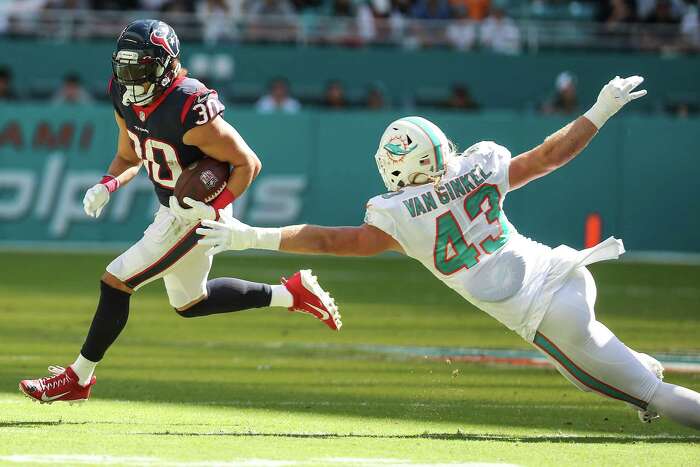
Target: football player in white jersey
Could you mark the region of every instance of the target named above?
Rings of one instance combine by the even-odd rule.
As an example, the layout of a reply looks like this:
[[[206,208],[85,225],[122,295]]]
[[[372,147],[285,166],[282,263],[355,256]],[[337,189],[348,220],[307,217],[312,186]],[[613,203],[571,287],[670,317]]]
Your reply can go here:
[[[519,234],[503,212],[505,194],[557,169],[578,155],[610,117],[627,103],[646,94],[645,90],[634,91],[644,79],[635,75],[627,78],[616,77],[603,87],[594,105],[583,115],[545,139],[542,144],[513,158],[507,149],[492,142],[478,142],[459,155],[439,127],[421,117],[404,117],[390,124],[382,136],[375,158],[382,178],[389,192],[369,200],[364,225],[357,227],[325,227],[301,225],[278,228],[254,228],[225,215],[221,222],[209,221],[197,232],[206,236],[200,242],[211,246],[209,253],[254,248],[299,253],[368,256],[388,251],[401,252],[419,261],[441,281],[539,349],[569,381],[581,389],[623,401],[639,411],[640,420],[648,422],[662,414],[681,424],[700,429],[700,393],[662,381],[664,367],[651,357],[628,348],[595,317],[596,285],[585,265],[617,257],[625,251],[621,241],[611,237],[593,248],[580,251],[564,246],[552,249]]]

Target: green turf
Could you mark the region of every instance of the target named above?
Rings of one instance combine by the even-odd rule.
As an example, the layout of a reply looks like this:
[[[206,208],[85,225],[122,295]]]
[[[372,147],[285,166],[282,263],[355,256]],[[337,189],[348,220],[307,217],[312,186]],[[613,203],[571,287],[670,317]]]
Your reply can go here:
[[[32,460],[68,464],[104,462],[149,465],[199,461],[276,465],[271,460],[303,461],[305,465],[378,465],[384,458],[399,463],[497,462],[524,465],[698,465],[700,461],[700,433],[664,421],[643,426],[626,406],[578,391],[552,370],[498,367],[419,359],[397,359],[351,350],[352,344],[383,344],[527,348],[527,344],[469,305],[411,261],[391,259],[367,260],[273,256],[217,258],[212,276],[229,275],[270,282],[300,266],[314,267],[324,286],[333,292],[343,312],[344,329],[336,335],[311,318],[268,309],[190,320],[180,319],[168,305],[161,283],[153,284],[134,296],[129,325],[98,370],[98,382],[91,401],[83,407],[39,406],[21,398],[15,387],[19,378],[44,375],[47,364],[68,364],[75,357],[94,311],[98,279],[110,256],[0,253],[0,463],[21,464]],[[700,267],[648,266],[614,263],[592,267],[599,286],[597,315],[629,345],[643,351],[700,351]],[[669,381],[700,389],[700,375],[669,374]],[[104,456],[93,458],[28,456]]]

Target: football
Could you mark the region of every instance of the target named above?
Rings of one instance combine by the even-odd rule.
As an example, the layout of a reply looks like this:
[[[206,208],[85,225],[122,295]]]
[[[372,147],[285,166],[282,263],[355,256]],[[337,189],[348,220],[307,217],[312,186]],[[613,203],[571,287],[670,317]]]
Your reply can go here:
[[[175,185],[174,194],[182,207],[187,208],[189,207],[182,201],[186,197],[206,203],[210,203],[223,191],[227,184],[230,173],[230,164],[210,158],[205,158],[191,164],[185,169],[179,177]]]

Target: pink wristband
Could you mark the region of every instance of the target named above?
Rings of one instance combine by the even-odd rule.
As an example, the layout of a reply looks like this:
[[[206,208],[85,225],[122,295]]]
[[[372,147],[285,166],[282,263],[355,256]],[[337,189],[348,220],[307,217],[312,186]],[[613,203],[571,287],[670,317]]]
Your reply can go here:
[[[220,195],[216,197],[210,205],[215,209],[216,215],[216,219],[220,218],[219,217],[219,210],[224,208],[230,204],[235,200],[235,196],[229,190],[225,188]]]
[[[110,175],[107,175],[103,176],[100,182],[101,184],[105,185],[109,192],[111,193],[115,191],[119,188],[120,184],[118,179]]]

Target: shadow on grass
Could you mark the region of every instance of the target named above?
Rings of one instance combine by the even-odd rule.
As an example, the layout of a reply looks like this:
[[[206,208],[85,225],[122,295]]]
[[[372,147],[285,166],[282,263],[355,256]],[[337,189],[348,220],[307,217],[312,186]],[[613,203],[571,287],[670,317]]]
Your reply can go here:
[[[192,432],[178,432],[166,431],[164,432],[151,432],[131,433],[133,434],[157,436],[230,437],[292,438],[313,439],[417,439],[456,441],[494,441],[524,443],[545,443],[554,442],[558,443],[587,444],[591,443],[610,444],[632,444],[640,442],[651,443],[690,443],[700,441],[700,437],[648,436],[625,436],[621,437],[603,436],[571,436],[567,435],[555,436],[520,436],[458,432],[454,433],[391,434],[380,435],[374,434],[356,434],[352,433],[346,434],[322,433],[268,433],[246,432],[214,432],[210,433]]]
[[[286,365],[283,371],[236,372],[234,364],[212,368],[210,379],[203,383],[186,372],[159,370],[151,378],[137,377],[126,370],[113,369],[110,376],[100,380],[93,393],[93,400],[129,401],[221,410],[225,416],[234,418],[243,410],[274,410],[282,413],[313,414],[366,419],[380,419],[424,423],[427,430],[430,423],[453,424],[454,428],[483,426],[482,434],[492,432],[497,427],[544,429],[554,433],[583,431],[600,433],[600,442],[613,442],[613,436],[626,442],[685,438],[700,442],[696,432],[666,423],[643,425],[639,423],[634,411],[618,403],[608,402],[589,394],[581,394],[553,372],[538,372],[532,381],[532,372],[463,365],[460,380],[468,383],[455,384],[449,375],[430,374],[425,371],[436,366],[432,363],[413,362],[408,366],[399,364],[388,369],[366,361],[364,374],[339,362],[339,368],[319,370],[312,365],[305,368],[297,364]],[[5,419],[0,427],[34,427],[62,423],[56,422],[13,421]],[[0,381],[15,381],[19,379],[16,368],[0,368]],[[444,439],[480,439],[481,434],[469,435],[458,433]],[[542,436],[524,438],[523,442],[542,442]],[[167,361],[171,366],[177,362],[178,353],[174,352]],[[167,423],[162,426],[162,434],[168,435],[168,428],[178,425]],[[233,432],[228,436],[252,436],[248,433]],[[211,427],[212,436],[224,436]],[[407,373],[407,368],[415,368],[416,374]],[[552,437],[558,441],[564,439],[562,435]]]

